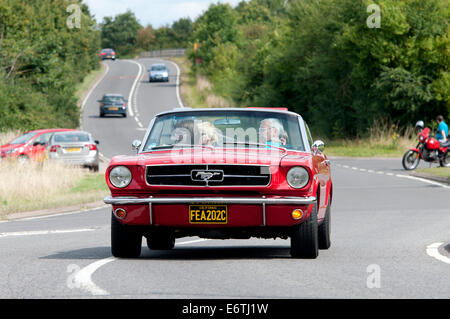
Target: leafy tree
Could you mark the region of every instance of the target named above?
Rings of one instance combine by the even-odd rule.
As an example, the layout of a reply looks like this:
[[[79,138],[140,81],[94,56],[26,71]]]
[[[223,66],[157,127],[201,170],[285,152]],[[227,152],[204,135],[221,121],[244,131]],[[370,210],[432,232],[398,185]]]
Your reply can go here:
[[[112,48],[117,51],[119,55],[128,55],[132,54],[135,48],[137,36],[138,32],[142,27],[137,20],[134,13],[129,10],[127,12],[118,15],[113,18],[111,17],[105,17],[101,26],[102,34],[102,47]]]
[[[79,114],[74,89],[76,83],[82,80],[87,73],[98,66],[97,54],[100,44],[100,35],[90,14],[87,6],[80,1],[72,1],[71,4],[78,4],[81,10],[80,28],[69,28],[67,24],[69,13],[65,11],[69,3],[64,0],[37,0],[33,1],[19,0],[0,0],[0,131],[8,129],[31,129],[55,126],[64,127],[74,127],[78,126]]]
[[[229,4],[219,4],[212,4],[204,14],[197,19],[194,28],[193,41],[201,44],[197,53],[197,54],[206,68],[213,59],[214,57],[213,49],[221,44],[232,43],[236,43],[238,40],[237,17],[235,12]]]
[[[136,42],[136,47],[144,50],[147,51],[151,50],[151,47],[155,40],[156,39],[152,28],[151,26],[147,26],[146,28],[143,28],[139,30],[137,35]]]

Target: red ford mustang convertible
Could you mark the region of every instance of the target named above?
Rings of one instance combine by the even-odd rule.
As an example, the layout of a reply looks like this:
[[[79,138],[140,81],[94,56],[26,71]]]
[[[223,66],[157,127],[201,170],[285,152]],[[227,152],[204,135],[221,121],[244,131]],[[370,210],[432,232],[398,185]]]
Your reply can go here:
[[[328,249],[330,245],[330,212],[333,190],[330,172],[330,162],[323,153],[324,144],[320,141],[313,142],[307,125],[300,115],[283,109],[262,108],[194,109],[183,108],[159,114],[151,122],[143,141],[134,141],[133,146],[137,151],[137,156],[114,156],[106,172],[106,179],[112,195],[104,199],[105,203],[112,205],[111,233],[112,254],[117,257],[137,257],[141,254],[142,237],[146,237],[149,249],[173,249],[176,239],[188,236],[217,239],[279,238],[290,239],[292,256],[298,258],[316,258],[320,249]]]

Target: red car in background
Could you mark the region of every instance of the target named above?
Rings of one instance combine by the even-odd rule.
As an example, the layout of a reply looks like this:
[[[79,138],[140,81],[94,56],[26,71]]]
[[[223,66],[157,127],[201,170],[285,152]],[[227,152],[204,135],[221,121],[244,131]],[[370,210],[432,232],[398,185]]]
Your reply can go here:
[[[320,249],[328,249],[330,245],[330,218],[333,189],[329,161],[323,152],[324,142],[313,141],[307,125],[299,114],[279,109],[246,109],[242,108],[206,109],[195,109],[183,108],[159,114],[152,120],[142,143],[138,141],[133,142],[133,147],[139,152],[134,156],[116,156],[111,160],[105,176],[112,195],[103,200],[112,205],[111,228],[112,254],[116,257],[138,257],[141,252],[142,237],[146,238],[149,249],[172,249],[177,238],[192,236],[216,239],[276,238],[291,239],[290,253],[295,258],[316,258]]]
[[[101,60],[110,59],[114,61],[115,61],[116,57],[116,53],[113,49],[107,48],[104,49],[103,48],[99,54],[98,55],[103,59]]]
[[[46,148],[49,140],[53,133],[57,132],[66,131],[74,131],[71,129],[42,129],[40,130],[29,131],[15,138],[7,144],[0,146],[0,155],[2,159],[7,157],[12,158],[16,158],[22,163],[26,162],[29,160],[38,161],[42,161],[45,157]]]

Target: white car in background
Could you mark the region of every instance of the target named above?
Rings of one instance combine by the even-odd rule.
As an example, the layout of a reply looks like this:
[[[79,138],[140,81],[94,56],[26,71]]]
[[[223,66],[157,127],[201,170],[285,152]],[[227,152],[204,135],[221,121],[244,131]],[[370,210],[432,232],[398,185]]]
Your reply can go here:
[[[149,75],[149,82],[169,82],[169,73],[168,69],[166,65],[162,63],[157,63],[159,64],[152,64],[149,70],[148,69]]]

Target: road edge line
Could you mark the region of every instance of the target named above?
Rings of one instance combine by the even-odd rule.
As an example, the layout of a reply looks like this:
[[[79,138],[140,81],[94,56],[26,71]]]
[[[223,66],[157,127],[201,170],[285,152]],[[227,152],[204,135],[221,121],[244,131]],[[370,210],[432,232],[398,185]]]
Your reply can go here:
[[[181,71],[177,63],[173,61],[169,60],[164,60],[175,66],[177,70],[176,87],[176,94],[178,103],[180,107],[181,108],[185,108],[185,107],[181,98],[180,89],[180,83]]]

